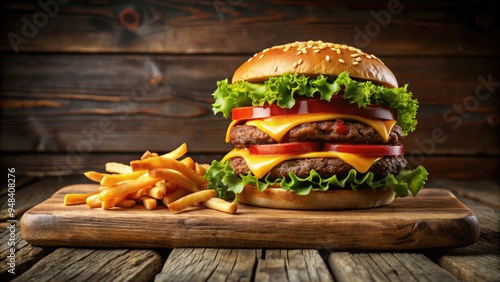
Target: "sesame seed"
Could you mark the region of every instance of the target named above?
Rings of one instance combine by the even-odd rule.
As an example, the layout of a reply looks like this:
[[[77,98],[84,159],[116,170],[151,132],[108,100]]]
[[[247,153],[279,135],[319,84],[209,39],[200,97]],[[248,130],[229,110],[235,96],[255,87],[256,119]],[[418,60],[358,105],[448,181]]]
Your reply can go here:
[[[356,57],[356,59],[355,60],[359,62],[360,60],[361,62],[361,57]]]
[[[335,47],[330,48],[331,50],[336,51],[340,50],[341,49],[337,46]]]
[[[339,62],[343,64],[345,63],[343,59],[339,59]]]
[[[274,72],[277,72],[278,68],[277,64],[276,66],[275,64],[273,68]]]
[[[266,52],[270,49],[268,48],[267,48],[262,51],[262,52]]]
[[[252,56],[255,57],[257,56],[257,53],[256,53]]]
[[[251,57],[246,61],[249,62],[252,60],[252,57]]]
[[[360,63],[357,61],[355,61],[351,64],[354,65],[358,65]]]
[[[326,61],[328,61],[328,63],[331,59],[329,55],[326,55]]]
[[[298,55],[302,54],[302,51],[299,51],[295,54]]]
[[[261,54],[259,57],[259,59],[262,59],[264,56],[264,54]]]
[[[294,68],[298,67],[297,66],[297,62],[294,62],[292,66]]]
[[[319,49],[315,49],[314,52],[315,53],[319,53],[321,51]]]
[[[299,59],[297,63],[298,65],[302,64],[303,60],[301,59]]]
[[[369,55],[366,55],[364,56],[368,59],[369,59],[373,58]]]

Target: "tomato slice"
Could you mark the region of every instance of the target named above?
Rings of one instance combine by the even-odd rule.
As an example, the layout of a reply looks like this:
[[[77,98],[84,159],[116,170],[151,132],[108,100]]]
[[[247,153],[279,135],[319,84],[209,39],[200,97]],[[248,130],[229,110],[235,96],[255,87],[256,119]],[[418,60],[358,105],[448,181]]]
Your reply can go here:
[[[326,143],[322,146],[324,151],[332,151],[339,152],[350,153],[368,156],[398,156],[404,154],[404,149],[402,145],[379,145],[357,144],[346,144],[330,143]]]
[[[321,151],[321,144],[318,142],[290,142],[288,143],[271,144],[261,145],[253,145],[249,146],[249,151],[251,154],[262,155],[268,155],[291,154],[301,154],[305,153]]]
[[[347,101],[340,94],[332,97],[330,102],[323,100],[311,98],[297,99],[295,105],[289,109],[282,108],[275,104],[271,105],[242,107],[234,108],[232,111],[232,120],[247,120],[271,117],[271,116],[297,114],[322,113],[337,113],[355,115],[366,118],[385,120],[397,120],[397,115],[388,108],[376,105],[368,105],[362,109],[355,104],[352,104]]]

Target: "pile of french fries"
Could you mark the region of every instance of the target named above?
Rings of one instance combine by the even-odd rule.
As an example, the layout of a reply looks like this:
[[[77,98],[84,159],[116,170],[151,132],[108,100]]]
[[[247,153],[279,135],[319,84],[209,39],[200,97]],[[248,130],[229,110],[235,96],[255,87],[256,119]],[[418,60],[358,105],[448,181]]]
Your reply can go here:
[[[138,204],[142,204],[147,209],[151,210],[156,208],[159,203],[165,204],[171,212],[179,212],[191,206],[203,206],[220,211],[233,214],[237,212],[237,204],[218,198],[215,190],[207,189],[207,180],[203,177],[209,165],[196,163],[192,158],[188,157],[181,159],[187,152],[187,145],[183,144],[167,154],[160,155],[146,151],[139,160],[130,161],[130,165],[113,162],[109,162],[105,164],[106,173],[91,171],[85,173],[86,178],[99,183],[98,189],[92,193],[84,194],[65,194],[64,205],[86,204],[90,208],[101,208],[107,210],[115,207],[124,208],[130,208]]]

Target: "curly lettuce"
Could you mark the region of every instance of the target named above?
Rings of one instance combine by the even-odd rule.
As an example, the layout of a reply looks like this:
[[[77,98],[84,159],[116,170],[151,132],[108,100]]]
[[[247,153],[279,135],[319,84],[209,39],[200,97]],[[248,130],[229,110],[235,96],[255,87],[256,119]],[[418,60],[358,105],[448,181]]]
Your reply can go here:
[[[209,168],[206,172],[205,177],[208,181],[208,188],[216,190],[220,198],[228,199],[233,198],[243,191],[246,184],[254,184],[260,191],[264,191],[268,187],[277,184],[283,189],[288,190],[300,195],[306,195],[310,193],[312,189],[318,189],[322,191],[331,190],[347,189],[358,190],[360,189],[383,190],[389,189],[395,192],[395,197],[405,197],[409,195],[409,191],[415,197],[424,185],[427,179],[428,173],[422,165],[412,170],[403,170],[397,174],[391,175],[375,181],[373,173],[359,174],[355,169],[351,169],[347,175],[340,178],[335,175],[328,178],[322,178],[316,171],[312,170],[307,178],[300,178],[293,172],[289,172],[289,178],[280,178],[275,180],[271,180],[267,177],[260,180],[250,172],[246,175],[237,176],[228,161],[224,163],[214,160]]]
[[[353,80],[345,71],[331,82],[323,75],[313,78],[298,74],[284,74],[280,76],[271,77],[263,83],[254,83],[241,81],[231,85],[227,79],[217,82],[217,88],[213,95],[215,101],[212,105],[214,114],[222,113],[225,118],[229,118],[232,108],[247,106],[262,106],[266,103],[275,104],[283,108],[291,108],[295,103],[294,97],[312,97],[319,94],[320,99],[329,101],[344,88],[344,98],[351,103],[355,103],[360,107],[364,107],[370,104],[376,104],[394,109],[397,113],[398,118],[397,123],[402,129],[405,135],[414,130],[417,124],[416,115],[418,107],[418,101],[412,98],[412,93],[407,89],[407,85],[397,88],[388,88],[374,84],[370,81],[362,82]]]

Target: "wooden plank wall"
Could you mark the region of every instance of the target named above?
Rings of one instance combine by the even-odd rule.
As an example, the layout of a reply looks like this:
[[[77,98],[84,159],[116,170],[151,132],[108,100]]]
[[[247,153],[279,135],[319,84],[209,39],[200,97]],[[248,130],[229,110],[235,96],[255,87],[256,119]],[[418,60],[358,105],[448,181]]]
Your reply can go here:
[[[186,141],[190,153],[199,163],[222,157],[231,147],[223,141],[228,121],[211,113],[212,94],[218,80],[231,77],[234,70],[252,54],[267,47],[299,40],[317,39],[356,46],[381,58],[393,71],[401,84],[407,84],[420,102],[419,125],[404,141],[407,155],[411,165],[424,164],[435,178],[494,178],[499,168],[499,118],[498,114],[500,77],[498,52],[500,48],[499,8],[495,1],[367,1],[252,1],[248,0],[174,1],[109,1],[44,0],[40,1],[2,1],[2,25],[0,73],[1,117],[0,123],[2,166],[15,166],[18,171],[35,175],[60,175],[80,172],[91,169],[102,170],[105,161],[127,161],[138,158],[144,151],[166,152]]]

